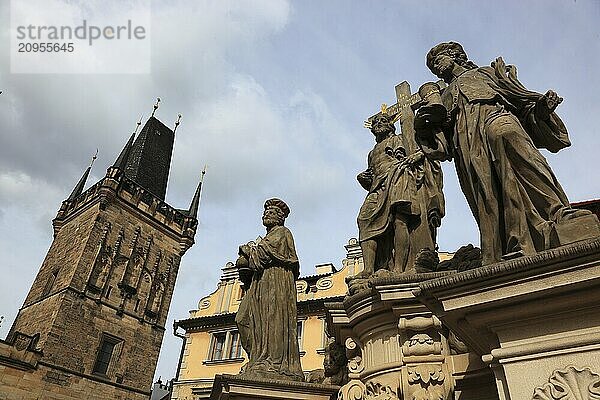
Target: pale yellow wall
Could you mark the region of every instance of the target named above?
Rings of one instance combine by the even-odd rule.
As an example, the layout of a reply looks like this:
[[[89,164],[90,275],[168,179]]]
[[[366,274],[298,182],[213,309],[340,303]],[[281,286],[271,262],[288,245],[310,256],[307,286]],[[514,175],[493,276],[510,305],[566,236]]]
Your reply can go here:
[[[186,343],[180,376],[180,380],[186,380],[207,378],[211,378],[218,374],[237,374],[242,366],[247,360],[245,352],[243,352],[244,361],[232,362],[222,361],[215,364],[205,363],[209,356],[211,341],[211,332],[193,332],[187,335]],[[303,354],[301,358],[302,367],[304,371],[311,371],[317,369],[323,368],[324,355],[322,354],[324,349],[323,337],[324,333],[324,327],[323,316],[313,315],[299,318],[303,321],[303,330],[301,350]],[[228,330],[236,330],[233,326]],[[219,333],[224,330],[218,329]]]
[[[198,305],[198,309],[190,311],[190,316],[191,318],[218,314],[230,312],[237,312],[241,298],[241,282],[237,280],[231,280],[227,282],[220,282],[216,291],[201,299]]]
[[[301,358],[301,363],[303,371],[310,371],[323,368],[323,363],[324,357],[323,352],[324,348],[324,344],[322,340],[324,330],[323,319],[316,315],[307,316],[307,319],[303,321],[303,330],[302,345],[300,350],[304,353]],[[317,353],[320,349],[321,354]]]
[[[242,362],[230,363],[206,364],[205,361],[209,358],[209,354],[211,341],[211,332],[194,332],[187,335],[186,344],[182,366],[180,373],[180,379],[184,380],[188,379],[207,378],[212,378],[216,374],[222,373],[233,374],[237,374],[240,370]],[[235,330],[233,326],[228,330]]]

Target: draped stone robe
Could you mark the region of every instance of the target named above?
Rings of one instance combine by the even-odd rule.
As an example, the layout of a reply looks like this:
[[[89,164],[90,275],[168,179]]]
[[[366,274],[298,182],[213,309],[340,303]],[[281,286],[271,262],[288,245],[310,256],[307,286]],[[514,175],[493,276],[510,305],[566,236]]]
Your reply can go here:
[[[438,134],[433,142],[418,138],[425,153],[438,159],[453,158],[462,190],[480,229],[483,264],[499,261],[503,255],[512,253],[531,254],[550,247],[549,238],[553,225],[568,215],[571,211],[567,197],[546,160],[537,148],[545,148],[554,152],[570,145],[566,129],[559,117],[552,112],[547,120],[540,120],[535,113],[536,102],[544,95],[529,91],[517,80],[515,67],[507,66],[500,57],[491,67],[482,67],[468,70],[453,80],[442,94],[442,102],[451,115],[451,125],[442,135]]]
[[[243,298],[236,316],[236,322],[240,333],[241,343],[249,358],[248,362],[243,368],[243,374],[252,377],[294,380],[302,381],[304,377],[301,368],[297,335],[297,301],[295,281],[299,274],[299,264],[291,232],[285,226],[276,226],[255,246],[251,248],[248,263],[253,274],[250,285]]]

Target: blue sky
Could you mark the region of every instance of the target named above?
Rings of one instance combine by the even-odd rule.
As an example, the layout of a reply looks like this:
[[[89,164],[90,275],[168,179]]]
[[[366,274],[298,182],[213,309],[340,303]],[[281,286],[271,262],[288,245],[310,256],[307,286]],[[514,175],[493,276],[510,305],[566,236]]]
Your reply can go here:
[[[171,126],[179,113],[183,114],[174,149],[167,201],[177,209],[188,206],[202,166],[208,163],[195,246],[183,257],[157,373],[167,379],[175,374],[180,342],[169,332],[173,319],[184,319],[203,297],[215,289],[222,266],[235,258],[237,246],[263,233],[260,218],[264,199],[275,196],[283,198],[293,210],[287,222],[294,235],[303,274],[313,273],[315,264],[331,262],[339,266],[348,238],[357,236],[356,215],[365,194],[354,178],[366,165],[366,157],[374,142],[371,133],[362,127],[364,119],[378,110],[382,102],[394,103],[394,85],[406,79],[415,91],[421,83],[435,79],[425,66],[425,53],[437,42],[451,40],[461,42],[472,60],[483,66],[499,56],[518,67],[520,80],[530,89],[540,92],[553,88],[565,99],[558,110],[569,130],[573,147],[546,156],[572,202],[600,197],[600,184],[596,176],[596,159],[600,142],[597,125],[600,108],[596,90],[600,87],[600,1],[371,1],[178,1],[153,3],[151,28],[152,52],[151,74],[129,75],[56,74],[42,75],[11,74],[9,66],[9,1],[0,1],[0,108],[0,314],[6,317],[0,332],[4,338],[52,240],[51,220],[97,148],[101,149],[89,183],[100,179],[121,148],[141,114],[149,115],[156,97],[163,99],[156,116]],[[444,164],[447,211],[439,236],[441,250],[452,251],[465,243],[478,243],[478,232],[458,185],[452,163]]]

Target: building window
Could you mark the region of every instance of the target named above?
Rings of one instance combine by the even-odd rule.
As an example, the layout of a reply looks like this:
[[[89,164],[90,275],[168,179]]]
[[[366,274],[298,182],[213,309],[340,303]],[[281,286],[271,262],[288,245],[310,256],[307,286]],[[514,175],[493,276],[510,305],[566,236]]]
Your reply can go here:
[[[122,341],[120,339],[107,335],[103,335],[99,348],[97,357],[93,369],[93,373],[103,375],[107,375],[108,370],[116,348]]]
[[[218,333],[213,334],[213,338],[210,355],[210,360],[222,360],[224,355],[223,353],[225,344],[226,336],[226,332]]]
[[[327,332],[326,325],[325,317],[318,317],[321,323],[321,331],[322,329],[321,338],[321,344],[320,348],[317,349],[317,354],[324,355],[329,342],[329,337]]]
[[[240,335],[238,331],[233,331],[231,332],[230,333],[230,338],[227,357],[231,359],[240,358],[242,357],[242,348],[241,344]]]

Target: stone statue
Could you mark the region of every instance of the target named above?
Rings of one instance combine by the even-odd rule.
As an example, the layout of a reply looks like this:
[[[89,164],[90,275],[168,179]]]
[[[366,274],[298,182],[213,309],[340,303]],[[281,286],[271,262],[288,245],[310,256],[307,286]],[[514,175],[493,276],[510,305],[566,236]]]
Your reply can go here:
[[[588,221],[592,216],[589,211],[571,209],[567,197],[545,159],[537,148],[544,148],[556,152],[570,145],[566,128],[554,111],[563,99],[550,90],[543,95],[526,89],[517,79],[515,67],[506,66],[500,57],[488,67],[478,67],[469,60],[461,45],[453,41],[434,46],[427,55],[427,67],[449,85],[440,95],[435,84],[429,83],[423,86],[421,96],[427,103],[416,112],[415,125],[417,139],[427,156],[439,160],[454,160],[461,187],[480,229],[483,264],[534,253],[557,245],[556,241],[557,226],[583,218],[597,227],[597,219]]]
[[[323,383],[341,386],[347,383],[348,379],[348,373],[346,351],[345,347],[335,342],[330,342],[325,349],[324,368],[324,379]]]
[[[359,212],[358,218],[359,238],[364,261],[364,270],[356,277],[367,278],[379,269],[397,272],[414,272],[414,266],[417,255],[422,249],[435,250],[434,231],[439,226],[443,210],[430,208],[421,192],[425,190],[424,156],[421,150],[408,154],[402,135],[395,135],[394,115],[389,115],[383,106],[382,111],[371,119],[371,131],[375,136],[376,143],[368,156],[368,169],[357,176],[357,180],[368,193]],[[429,230],[431,222],[433,229]]]
[[[267,232],[262,240],[239,246],[239,259],[236,263],[238,269],[245,271],[245,293],[236,316],[236,323],[240,333],[241,343],[249,358],[249,362],[243,366],[241,374],[250,378],[265,378],[304,381],[304,376],[301,368],[297,336],[297,304],[295,280],[299,275],[299,264],[291,232],[284,226],[284,222],[290,211],[287,205],[280,199],[270,199],[265,202],[262,220]]]

